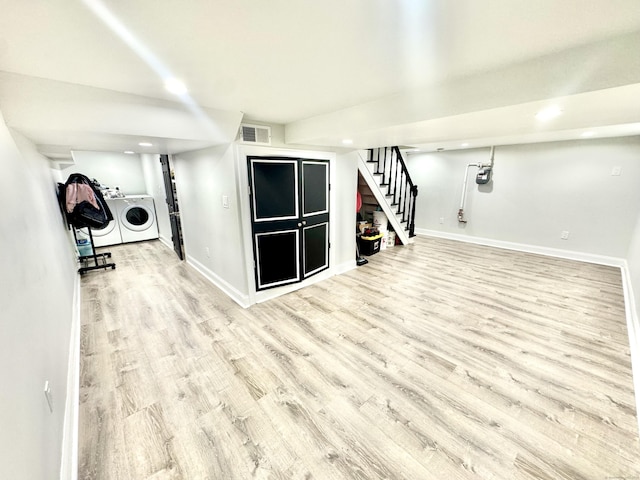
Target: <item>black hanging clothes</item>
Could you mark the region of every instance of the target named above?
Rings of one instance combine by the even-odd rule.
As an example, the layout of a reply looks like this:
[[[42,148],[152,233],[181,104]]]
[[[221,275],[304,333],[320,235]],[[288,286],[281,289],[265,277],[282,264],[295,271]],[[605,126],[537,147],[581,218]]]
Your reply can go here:
[[[67,223],[73,226],[73,233],[78,245],[77,229],[87,228],[91,250],[89,256],[78,251],[81,267],[77,270],[80,274],[99,269],[116,269],[116,264],[110,261],[111,253],[107,252],[96,253],[93,241],[92,229],[105,229],[114,218],[101,192],[88,177],[78,173],[72,173],[64,184],[58,183],[58,199],[60,206],[64,213]],[[92,260],[95,265],[90,265]]]
[[[61,193],[64,197],[60,200],[64,207],[68,221],[76,228],[88,227],[99,230],[107,227],[108,223],[113,220],[113,216],[101,192],[91,181],[88,177],[79,173],[73,173],[68,178]]]

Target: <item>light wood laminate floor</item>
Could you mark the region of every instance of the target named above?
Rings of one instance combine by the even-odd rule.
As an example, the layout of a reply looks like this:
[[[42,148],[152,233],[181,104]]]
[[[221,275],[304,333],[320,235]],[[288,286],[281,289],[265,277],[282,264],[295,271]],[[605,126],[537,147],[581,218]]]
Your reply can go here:
[[[81,371],[79,478],[136,480],[331,479],[447,480],[466,479],[544,480],[611,479],[640,480],[640,453],[621,280],[619,269],[436,239],[418,237],[413,245],[391,248],[370,258],[370,264],[269,302],[242,309],[157,241],[111,247],[117,270],[87,273],[82,280]]]

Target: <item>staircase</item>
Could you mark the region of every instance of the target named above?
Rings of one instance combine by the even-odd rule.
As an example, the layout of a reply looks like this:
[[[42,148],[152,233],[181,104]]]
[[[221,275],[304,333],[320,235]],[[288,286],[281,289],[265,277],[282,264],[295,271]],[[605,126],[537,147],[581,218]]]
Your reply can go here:
[[[402,243],[407,244],[411,242],[411,238],[415,236],[415,208],[418,189],[414,184],[410,176],[398,146],[369,149],[360,153],[358,168],[361,175],[378,204],[385,213],[391,226]]]
[[[360,172],[358,172],[358,192],[360,193],[362,201],[362,206],[360,212],[365,220],[373,217],[373,212],[377,210],[379,204],[377,199],[368,185],[367,182]]]

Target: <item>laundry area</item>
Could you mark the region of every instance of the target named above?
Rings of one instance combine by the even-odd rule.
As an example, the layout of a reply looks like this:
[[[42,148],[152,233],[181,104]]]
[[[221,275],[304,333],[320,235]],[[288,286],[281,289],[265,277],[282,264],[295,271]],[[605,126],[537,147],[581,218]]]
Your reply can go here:
[[[80,273],[103,268],[116,268],[109,252],[105,252],[104,247],[160,239],[160,225],[168,224],[168,215],[164,193],[156,181],[156,177],[161,174],[160,163],[156,160],[157,165],[151,163],[151,158],[147,159],[144,169],[142,156],[134,153],[125,153],[76,151],[72,153],[72,160],[61,165],[59,177],[64,183],[59,185],[59,194],[65,195],[66,218],[73,231],[81,266]],[[92,189],[94,198],[89,199],[99,211],[103,210],[109,213],[109,217],[95,223],[74,220],[73,207],[90,194]],[[85,178],[87,183],[76,188],[76,184],[71,182],[78,174]],[[157,194],[157,199],[148,191]],[[66,185],[65,191],[60,187]],[[162,217],[159,221],[158,211]]]
[[[94,245],[98,247],[155,239],[159,236],[157,225],[154,201],[150,195],[123,195],[120,197],[106,198],[106,202],[113,214],[114,218],[105,229],[92,229]]]

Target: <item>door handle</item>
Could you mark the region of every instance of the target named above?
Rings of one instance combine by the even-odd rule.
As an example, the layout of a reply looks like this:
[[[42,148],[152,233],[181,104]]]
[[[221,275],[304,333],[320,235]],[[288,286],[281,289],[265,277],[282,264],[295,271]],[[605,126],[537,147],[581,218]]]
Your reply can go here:
[[[303,222],[300,222],[296,225],[299,227],[304,226],[302,225],[306,225],[306,221],[301,221]]]

